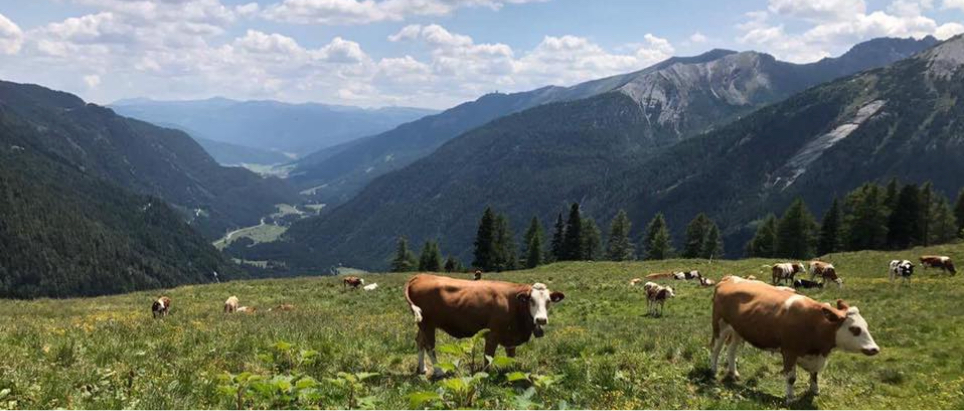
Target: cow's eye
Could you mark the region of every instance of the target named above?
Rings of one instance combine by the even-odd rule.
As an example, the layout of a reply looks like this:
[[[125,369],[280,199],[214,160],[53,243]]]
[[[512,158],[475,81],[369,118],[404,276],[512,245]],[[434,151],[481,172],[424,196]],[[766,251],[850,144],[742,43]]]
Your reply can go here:
[[[853,327],[849,327],[849,330],[855,337],[860,336],[861,332],[862,332],[861,328],[856,326],[851,326]]]

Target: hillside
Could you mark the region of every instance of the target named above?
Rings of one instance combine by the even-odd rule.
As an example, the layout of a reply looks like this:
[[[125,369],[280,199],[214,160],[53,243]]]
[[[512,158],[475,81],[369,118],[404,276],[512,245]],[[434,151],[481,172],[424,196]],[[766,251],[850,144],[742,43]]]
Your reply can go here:
[[[588,82],[570,87],[547,87],[523,93],[486,95],[479,99],[378,135],[317,153],[296,162],[289,179],[301,189],[313,188],[317,201],[338,204],[351,198],[369,182],[393,170],[400,169],[429,154],[449,140],[500,117],[548,103],[576,101],[606,94],[620,94],[630,97],[617,110],[638,112],[637,123],[633,124],[643,137],[658,145],[672,144],[766,104],[783,98],[811,86],[870,68],[879,67],[909,56],[936,43],[933,37],[921,39],[878,39],[859,44],[842,56],[802,65],[783,62],[763,53],[715,50],[693,57],[675,57],[640,71]],[[587,103],[580,116],[595,116],[593,103]]]
[[[403,124],[437,112],[433,110],[403,107],[389,107],[373,109],[312,103],[292,104],[273,101],[239,101],[221,98],[204,100],[186,101],[158,101],[146,99],[121,100],[109,106],[120,114],[157,124],[167,125],[186,131],[194,137],[256,149],[280,151],[302,156],[317,150],[388,130]],[[227,154],[220,151],[212,151],[211,155],[218,159]],[[254,163],[256,158],[243,158],[241,162]]]
[[[489,277],[525,283],[540,281],[567,297],[551,307],[545,336],[518,347],[518,363],[469,385],[477,390],[468,404],[442,387],[455,385],[412,376],[416,363],[415,326],[401,290],[410,274],[366,275],[367,282],[380,284],[375,292],[344,290],[338,277],[248,281],[192,286],[91,299],[20,301],[0,301],[0,355],[7,370],[0,381],[4,404],[12,408],[157,409],[226,409],[349,408],[349,392],[336,373],[377,373],[361,382],[354,394],[355,408],[413,409],[409,396],[417,391],[442,393],[446,402],[439,408],[504,409],[783,409],[784,384],[780,356],[744,346],[738,359],[742,380],[728,385],[708,374],[712,290],[687,282],[664,281],[675,288],[677,297],[667,303],[663,318],[647,317],[643,290],[629,287],[628,280],[656,271],[696,269],[717,280],[724,274],[758,274],[761,265],[774,262],[756,259],[737,261],[676,260],[640,263],[563,263]],[[918,272],[908,286],[897,286],[887,281],[887,261],[897,258],[913,259],[922,254],[947,254],[961,262],[964,246],[958,245],[893,252],[861,252],[826,256],[839,268],[845,287],[805,291],[818,301],[831,302],[840,297],[859,308],[882,352],[874,357],[834,352],[820,376],[821,396],[805,396],[806,374],[799,372],[795,391],[801,398],[787,409],[958,409],[964,406],[964,386],[960,378],[964,323],[964,277]],[[469,374],[470,358],[459,356],[453,339],[440,332],[437,358],[447,362],[461,361],[456,378]],[[151,321],[150,302],[162,293],[173,298],[171,314],[163,320]],[[259,308],[255,315],[224,315],[220,306],[229,295],[237,295],[243,305]],[[540,382],[529,397],[522,396],[530,382],[506,383],[507,375],[517,370]],[[295,305],[292,312],[265,312],[282,303]]]
[[[33,85],[0,82],[0,107],[31,125],[36,130],[25,143],[27,148],[49,153],[65,164],[134,192],[159,197],[180,210],[196,229],[210,238],[217,238],[229,229],[257,224],[261,217],[274,211],[274,204],[295,202],[299,198],[284,182],[271,178],[263,178],[243,168],[220,166],[194,141],[184,133],[116,115],[112,110],[84,102],[79,97]]]
[[[13,113],[6,104],[0,104],[0,239],[0,298],[61,297],[118,293],[190,283],[212,282],[215,270],[223,280],[237,278],[242,273],[183,221],[183,217],[158,198],[134,194],[98,178],[96,173],[86,172],[51,148],[38,143],[45,132],[35,123],[27,121]]]

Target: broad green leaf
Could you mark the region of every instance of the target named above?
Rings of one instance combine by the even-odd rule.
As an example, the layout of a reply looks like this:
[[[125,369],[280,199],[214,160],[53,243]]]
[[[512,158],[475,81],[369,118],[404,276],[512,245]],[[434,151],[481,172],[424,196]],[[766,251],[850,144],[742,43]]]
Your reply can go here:
[[[408,395],[408,397],[410,404],[410,408],[415,409],[420,409],[424,408],[426,404],[432,402],[436,401],[441,400],[441,396],[435,392],[422,391],[424,392],[415,392]]]
[[[529,378],[528,374],[522,372],[516,371],[517,372],[513,372],[506,375],[506,378],[508,382],[512,382],[524,380],[528,380]]]

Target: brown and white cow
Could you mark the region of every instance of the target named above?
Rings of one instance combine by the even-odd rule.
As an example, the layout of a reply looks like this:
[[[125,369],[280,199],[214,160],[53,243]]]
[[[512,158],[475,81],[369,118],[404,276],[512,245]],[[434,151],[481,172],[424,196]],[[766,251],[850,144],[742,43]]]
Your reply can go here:
[[[705,277],[701,277],[699,280],[700,284],[700,286],[707,287],[715,285],[715,281],[709,278]]]
[[[477,281],[482,279],[483,275],[483,272],[480,270],[476,270],[474,274],[473,280]]]
[[[794,278],[797,273],[804,273],[806,270],[802,263],[780,263],[774,264],[771,268],[772,280],[773,285],[782,284],[785,280],[788,284],[792,285]]]
[[[837,274],[833,265],[833,264],[817,260],[812,260],[809,265],[810,277],[810,281],[813,281],[819,277],[821,282],[832,281],[836,283],[838,287],[842,287],[842,279]]]
[[[424,374],[426,370],[424,356],[427,351],[433,366],[433,376],[442,376],[435,353],[436,330],[440,329],[455,338],[470,338],[483,329],[490,330],[485,339],[484,352],[487,357],[493,357],[499,344],[505,347],[507,356],[514,357],[518,346],[528,341],[533,335],[537,338],[544,336],[544,328],[548,322],[548,305],[564,300],[564,294],[560,292],[551,292],[544,283],[536,283],[531,285],[489,280],[473,281],[418,273],[408,281],[404,289],[406,299],[418,325],[418,331],[416,339],[418,350],[418,362],[417,373]]]
[[[224,313],[233,313],[237,311],[239,303],[239,299],[235,296],[231,296],[225,301],[224,306]]]
[[[630,280],[629,284],[632,286],[636,286],[643,281],[641,278],[634,278]]]
[[[757,281],[748,281],[732,275],[720,281],[715,289],[713,298],[711,371],[716,375],[720,351],[727,343],[727,377],[736,379],[739,375],[736,367],[737,353],[744,340],[757,348],[781,353],[783,360],[783,373],[786,379],[786,400],[788,404],[793,400],[793,387],[796,380],[796,365],[800,366],[810,373],[810,392],[817,396],[819,390],[817,378],[832,350],[837,347],[846,352],[862,353],[869,356],[878,354],[880,349],[869,332],[868,325],[856,307],[850,307],[842,300],[838,300],[836,307]]]
[[[272,308],[269,308],[268,311],[280,311],[284,312],[293,311],[295,307],[291,304],[281,304],[276,307]]]
[[[153,302],[152,307],[152,315],[155,319],[159,317],[165,317],[169,312],[171,304],[171,299],[166,296],[162,296]]]
[[[365,280],[355,276],[348,276],[343,279],[343,287],[351,287],[355,289],[365,284]]]
[[[256,307],[240,306],[242,307],[238,307],[236,311],[237,313],[241,313],[252,314],[256,312]]]
[[[669,278],[675,278],[675,273],[669,272],[661,272],[659,273],[652,273],[645,276],[646,279],[650,279],[650,280],[654,279]]]
[[[920,259],[921,266],[926,270],[928,268],[938,268],[945,272],[949,272],[952,274],[956,274],[956,270],[952,261],[950,257],[944,256],[922,256]]]
[[[673,277],[677,280],[692,280],[696,279],[697,280],[702,278],[702,277],[698,270],[690,270],[692,271],[681,272],[677,272],[673,273]]]
[[[665,302],[669,299],[675,297],[675,293],[671,287],[665,287],[652,282],[647,282],[643,287],[646,293],[648,310],[648,314],[651,316],[661,316],[663,311]]]

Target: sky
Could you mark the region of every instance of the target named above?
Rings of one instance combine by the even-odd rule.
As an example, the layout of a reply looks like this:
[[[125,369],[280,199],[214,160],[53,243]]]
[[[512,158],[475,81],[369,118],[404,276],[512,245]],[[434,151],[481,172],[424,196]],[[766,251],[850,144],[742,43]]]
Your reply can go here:
[[[201,99],[217,96],[239,99],[272,99],[291,102],[316,102],[370,107],[408,106],[444,109],[491,92],[525,91],[548,85],[568,86],[592,79],[638,70],[672,56],[695,55],[714,48],[767,52],[785,61],[804,63],[842,54],[858,42],[881,36],[901,37],[933,35],[942,40],[964,32],[964,0],[729,0],[725,1],[567,0],[3,0],[0,4],[0,76],[2,80],[37,84],[74,93],[89,101],[105,105],[120,99],[144,97],[161,100]]]

